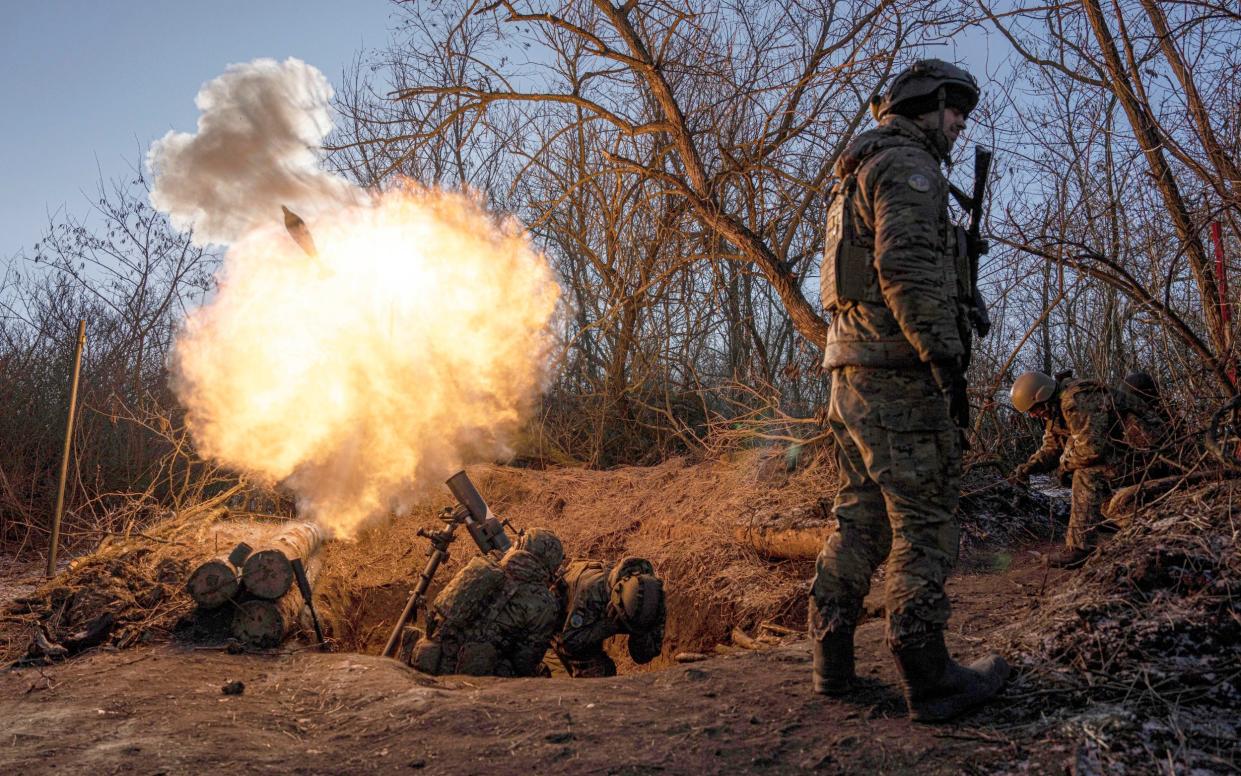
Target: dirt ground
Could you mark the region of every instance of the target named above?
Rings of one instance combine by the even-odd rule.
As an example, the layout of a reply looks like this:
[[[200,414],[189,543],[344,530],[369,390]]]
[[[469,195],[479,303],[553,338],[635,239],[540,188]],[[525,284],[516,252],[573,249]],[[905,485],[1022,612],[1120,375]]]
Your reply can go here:
[[[435,527],[447,493],[391,524],[324,548],[324,569],[314,595],[335,653],[314,652],[295,639],[273,653],[233,654],[206,633],[182,582],[197,557],[230,547],[242,529],[276,530],[280,521],[220,504],[173,516],[139,534],[111,537],[93,552],[76,557],[54,581],[43,583],[37,562],[0,564],[0,658],[32,665],[0,671],[0,774],[76,771],[153,773],[250,772],[360,773],[417,770],[436,773],[870,773],[1235,773],[1241,760],[1241,530],[1233,516],[1241,479],[1227,478],[1167,494],[1130,520],[1080,572],[1049,571],[1044,560],[1064,522],[1063,492],[1030,493],[987,473],[968,476],[962,489],[962,562],[948,585],[954,608],[948,644],[961,659],[1001,650],[1017,668],[1001,699],[951,726],[921,727],[906,722],[892,662],[883,643],[882,602],[873,594],[858,635],[859,671],[868,681],[848,700],[830,700],[809,694],[809,655],[803,632],[812,556],[768,557],[750,541],[755,531],[793,525],[821,537],[830,527],[831,462],[790,465],[787,458],[757,451],[733,459],[598,471],[477,466],[470,474],[495,511],[520,527],[553,527],[571,557],[617,558],[632,553],[651,559],[668,586],[669,619],[663,655],[647,667],[618,658],[621,677],[597,680],[431,679],[376,655],[426,558],[417,529]],[[26,653],[37,630],[70,647],[68,660]],[[116,615],[107,639],[87,647],[75,634]],[[474,553],[456,545],[442,580]],[[704,653],[701,662],[677,662],[684,652]]]
[[[429,678],[390,660],[367,655],[290,650],[272,656],[232,655],[223,650],[160,645],[98,651],[52,667],[13,669],[0,674],[0,718],[6,719],[0,772],[185,773],[213,772],[372,773],[421,771],[431,773],[782,773],[805,770],[829,773],[905,773],[1062,772],[1073,754],[1073,744],[1048,735],[1013,734],[994,712],[1005,700],[952,726],[917,726],[906,721],[892,662],[883,645],[883,621],[873,617],[858,629],[859,671],[866,685],[845,701],[810,694],[808,645],[802,639],[760,651],[742,650],[690,664],[599,680]],[[949,645],[960,656],[981,655],[998,629],[1027,613],[1062,576],[1042,564],[1043,545],[978,559],[976,571],[956,575],[949,584],[955,609]],[[245,685],[241,694],[225,694],[221,688],[238,680]]]

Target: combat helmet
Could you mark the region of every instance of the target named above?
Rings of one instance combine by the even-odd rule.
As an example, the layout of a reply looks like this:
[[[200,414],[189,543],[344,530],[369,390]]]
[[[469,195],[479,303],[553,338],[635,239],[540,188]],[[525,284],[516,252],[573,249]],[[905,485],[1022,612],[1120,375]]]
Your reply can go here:
[[[615,567],[609,576],[610,592],[609,609],[630,634],[640,634],[649,632],[659,627],[664,619],[664,594],[662,582],[654,574],[653,566],[645,559],[627,556]]]
[[[1010,390],[1010,400],[1014,408],[1023,413],[1029,412],[1031,408],[1052,398],[1055,393],[1057,385],[1055,378],[1038,371],[1028,371],[1019,376],[1014,382]]]
[[[546,568],[548,576],[555,576],[564,559],[564,553],[562,544],[558,537],[550,530],[542,528],[529,528],[517,540],[515,549],[526,551],[540,560]]]
[[[884,92],[871,99],[871,112],[877,120],[893,113],[912,118],[939,108],[954,107],[967,114],[977,105],[980,95],[978,83],[972,75],[962,68],[939,59],[924,59],[916,62],[893,79]]]
[[[1157,384],[1149,373],[1142,371],[1136,371],[1125,376],[1122,382],[1122,389],[1138,399],[1150,400],[1159,398],[1159,389]]]

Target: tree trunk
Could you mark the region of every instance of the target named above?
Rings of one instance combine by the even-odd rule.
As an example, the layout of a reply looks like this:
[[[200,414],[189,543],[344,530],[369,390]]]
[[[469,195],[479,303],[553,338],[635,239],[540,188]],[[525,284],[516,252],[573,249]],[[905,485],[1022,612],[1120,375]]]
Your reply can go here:
[[[294,576],[290,561],[294,558],[302,558],[305,563],[313,556],[326,538],[325,532],[319,525],[311,523],[295,523],[276,536],[271,542],[249,556],[243,567],[243,576],[246,592],[252,596],[270,600],[278,599],[285,595],[293,584]]]
[[[1197,285],[1213,353],[1211,366],[1225,389],[1231,390],[1230,381],[1219,367],[1218,358],[1226,349],[1226,336],[1221,315],[1215,302],[1218,297],[1214,275],[1207,260],[1205,248],[1197,233],[1172,170],[1164,154],[1160,130],[1147,104],[1139,96],[1122,61],[1111,31],[1108,27],[1098,0],[1083,0],[1084,9],[1099,46],[1109,78],[1109,86],[1125,111],[1187,256],[1193,276]]]

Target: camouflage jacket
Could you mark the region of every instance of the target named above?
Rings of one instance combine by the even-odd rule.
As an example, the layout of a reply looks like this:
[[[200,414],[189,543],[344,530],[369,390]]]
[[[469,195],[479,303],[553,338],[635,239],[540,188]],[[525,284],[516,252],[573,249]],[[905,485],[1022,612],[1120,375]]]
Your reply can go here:
[[[499,663],[497,674],[504,676],[535,676],[539,671],[539,667],[556,631],[559,611],[558,603],[548,587],[548,574],[542,563],[527,552],[510,552],[503,562],[507,578],[505,586],[488,619],[494,627]]]
[[[908,118],[888,115],[879,126],[854,138],[837,163],[836,172],[843,180],[855,175],[856,184],[850,205],[859,239],[869,250],[883,303],[845,302],[832,317],[825,349],[824,365],[827,369],[848,365],[894,368],[916,367],[920,362],[949,361],[963,356],[962,332],[965,308],[955,253],[955,231],[948,218],[949,185],[940,168],[941,156],[928,136]]]
[[[454,606],[446,600],[450,591],[460,587],[459,580],[470,568],[463,568],[440,594],[427,614],[428,635],[425,640],[443,646],[426,665],[415,666],[430,673],[454,673],[491,674],[503,676],[533,676],[538,674],[540,665],[559,624],[559,604],[548,588],[549,578],[546,566],[530,553],[512,549],[498,565],[504,574],[500,587],[490,589],[481,601],[481,610],[466,606],[467,611],[454,613]],[[456,600],[469,599],[469,593],[459,591]],[[472,665],[467,669],[462,663],[466,654]],[[495,561],[487,560],[493,569]]]
[[[576,560],[569,563],[557,587],[561,608],[563,627],[554,640],[554,650],[572,673],[572,662],[592,659],[603,653],[603,643],[609,638],[622,632],[621,627],[608,612],[611,591],[608,582],[611,568],[599,561]]]
[[[1041,447],[1032,455],[1022,467],[1025,472],[1030,474],[1050,471],[1058,467],[1069,472],[1083,468],[1116,464],[1127,449],[1124,428],[1118,412],[1116,394],[1102,383],[1090,380],[1070,380],[1057,387],[1054,413],[1046,423]]]

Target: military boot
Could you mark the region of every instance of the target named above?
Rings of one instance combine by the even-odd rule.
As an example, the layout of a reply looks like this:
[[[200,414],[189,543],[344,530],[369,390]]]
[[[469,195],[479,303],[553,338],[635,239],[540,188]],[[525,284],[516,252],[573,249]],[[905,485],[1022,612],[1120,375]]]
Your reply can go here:
[[[812,642],[813,654],[813,691],[818,694],[833,696],[844,695],[851,687],[855,678],[854,661],[854,634],[850,629],[827,634],[823,638]]]
[[[1065,546],[1051,553],[1048,558],[1049,565],[1056,568],[1077,569],[1084,565],[1089,558],[1094,554],[1094,548],[1076,548]]]
[[[895,654],[911,719],[916,722],[937,722],[951,719],[995,696],[1008,676],[1010,668],[1004,658],[994,654],[963,667],[950,658],[945,645],[942,632],[936,632],[920,645],[896,650]]]

